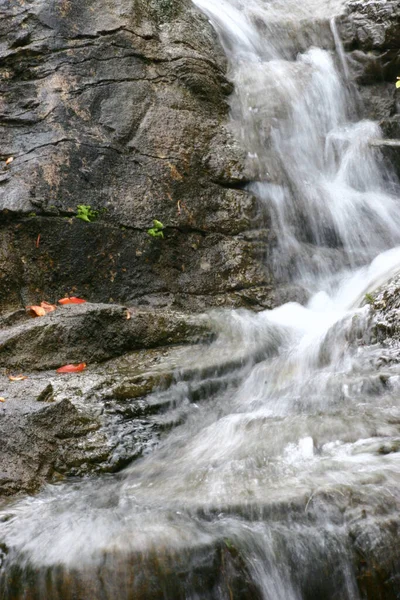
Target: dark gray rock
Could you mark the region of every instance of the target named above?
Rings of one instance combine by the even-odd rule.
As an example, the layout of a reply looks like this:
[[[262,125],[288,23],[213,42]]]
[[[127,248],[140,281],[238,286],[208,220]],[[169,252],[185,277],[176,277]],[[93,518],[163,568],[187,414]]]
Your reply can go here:
[[[153,447],[158,438],[158,432],[182,418],[182,414],[170,418],[162,417],[159,423],[152,416],[168,409],[168,398],[155,404],[144,399],[154,390],[166,388],[172,383],[174,371],[183,365],[188,356],[187,349],[177,344],[189,344],[209,338],[212,332],[211,320],[201,316],[190,316],[168,310],[148,311],[113,305],[82,304],[61,307],[44,317],[32,318],[24,311],[5,315],[1,320],[0,362],[3,368],[0,378],[0,396],[6,400],[0,404],[0,495],[34,491],[46,481],[54,481],[66,475],[82,476],[90,473],[114,472]],[[87,371],[71,374],[56,374],[55,369],[65,364],[88,362]],[[8,376],[23,373],[29,378],[21,381],[11,381]],[[158,348],[154,350],[142,350],[132,354],[133,349]],[[124,355],[118,362],[109,360]]]
[[[374,0],[366,2],[357,0],[347,2],[345,12],[338,20],[340,35],[347,53],[347,59],[350,72],[356,83],[360,102],[360,113],[365,118],[378,121],[385,136],[390,140],[400,139],[400,96],[395,87],[396,78],[400,72],[400,5],[398,0]],[[400,175],[400,155],[395,144],[386,140],[378,147],[389,168]]]
[[[3,367],[15,369],[45,370],[59,367],[67,363],[98,363],[134,350],[182,343],[195,342],[210,335],[210,325],[206,317],[192,317],[166,310],[150,311],[135,309],[130,310],[118,305],[95,305],[87,304],[63,306],[43,317],[32,318],[27,315],[21,323],[8,327],[4,327],[0,333],[0,356]]]
[[[341,23],[341,35],[346,47],[361,48],[364,50],[391,50],[400,48],[400,40],[399,33],[400,17],[399,4],[398,0],[373,0],[366,2],[363,0],[353,0],[346,3],[347,13],[347,17]]]
[[[123,359],[108,361],[102,365],[90,365],[82,373],[58,374],[53,370],[33,373],[26,369],[22,370],[29,377],[22,381],[10,381],[4,371],[0,379],[0,394],[5,400],[0,406],[0,441],[2,449],[0,457],[0,497],[36,491],[47,481],[57,482],[67,476],[80,476],[118,471],[135,459],[154,448],[163,430],[170,428],[183,420],[190,409],[190,404],[184,404],[178,411],[168,395],[151,397],[152,390],[167,390],[173,384],[175,372],[185,364],[190,373],[197,368],[190,360],[200,353],[189,345],[127,353]],[[14,370],[7,373],[20,373]]]
[[[73,287],[93,301],[152,302],[183,305],[196,310],[222,303],[232,305],[232,293],[264,287],[267,295],[271,278],[263,265],[257,242],[246,242],[242,233],[252,229],[259,212],[252,196],[240,189],[246,181],[244,156],[223,124],[227,119],[227,96],[232,88],[225,75],[225,60],[208,21],[188,0],[175,2],[119,1],[98,0],[90,5],[73,0],[57,3],[12,0],[0,6],[0,94],[0,162],[0,309],[37,302],[39,298],[62,295]],[[79,204],[89,205],[99,213],[95,223],[86,223],[75,218]],[[152,240],[146,233],[155,217],[165,225],[165,240]],[[11,156],[15,160],[7,166],[4,161]],[[204,265],[213,265],[211,274]]]
[[[384,159],[385,164],[390,165],[400,180],[400,135],[398,139],[385,139],[377,141],[372,143],[372,147],[376,148]]]

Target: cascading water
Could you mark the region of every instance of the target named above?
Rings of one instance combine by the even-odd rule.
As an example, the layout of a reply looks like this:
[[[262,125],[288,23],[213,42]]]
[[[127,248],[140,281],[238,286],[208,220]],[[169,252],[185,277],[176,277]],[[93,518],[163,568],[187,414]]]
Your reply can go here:
[[[289,0],[194,0],[211,20],[226,50],[235,87],[231,105],[233,127],[248,151],[255,182],[250,187],[269,212],[277,241],[273,263],[278,280],[294,279],[314,294],[306,308],[294,303],[256,315],[242,311],[215,313],[214,318],[220,334],[206,354],[201,348],[196,358],[199,374],[206,365],[207,377],[220,378],[219,390],[189,409],[184,423],[173,430],[153,453],[117,476],[103,480],[50,486],[38,496],[21,501],[4,510],[0,522],[0,543],[6,546],[1,582],[4,598],[87,598],[79,589],[92,589],[90,598],[193,598],[286,600],[353,599],[365,597],[357,579],[356,554],[371,551],[372,561],[397,523],[392,516],[400,507],[400,454],[381,450],[399,446],[400,405],[395,385],[399,378],[394,368],[383,379],[373,364],[378,350],[350,343],[362,334],[369,307],[357,308],[366,292],[400,270],[400,251],[393,248],[400,243],[400,214],[395,183],[383,169],[368,143],[381,135],[375,123],[355,120],[356,106],[334,59],[333,42],[339,43],[333,20],[329,51],[309,46],[300,34],[305,20],[318,17],[328,23],[340,6],[321,2],[293,3]],[[158,590],[143,580],[161,579],[162,554],[186,556],[188,565],[180,566],[186,578],[171,591],[165,582]],[[221,376],[209,366],[214,357],[229,356],[233,367]],[[178,404],[185,399],[185,389],[178,381],[166,393]],[[220,570],[227,587],[217,577],[202,575]],[[344,55],[337,63],[345,71]]]
[[[333,273],[369,262],[379,253],[400,243],[400,216],[395,195],[395,189],[370,146],[370,141],[380,137],[379,127],[373,122],[354,120],[356,112],[352,95],[345,86],[333,58],[332,53],[313,47],[297,55],[298,41],[282,35],[282,21],[294,36],[300,19],[315,19],[319,7],[310,3],[272,2],[255,2],[197,0],[196,4],[209,15],[219,32],[228,57],[236,92],[232,99],[233,123],[250,155],[257,181],[252,187],[254,192],[265,203],[272,218],[272,228],[277,238],[275,269],[278,278],[285,278],[289,272],[312,292],[330,286]],[[332,21],[333,37],[338,47],[342,68],[348,76],[338,34]]]

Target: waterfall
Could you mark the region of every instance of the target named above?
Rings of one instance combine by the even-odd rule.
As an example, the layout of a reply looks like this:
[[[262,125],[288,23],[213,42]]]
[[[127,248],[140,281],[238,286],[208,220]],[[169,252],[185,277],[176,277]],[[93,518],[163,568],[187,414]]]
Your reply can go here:
[[[232,124],[249,154],[257,179],[251,188],[272,217],[272,229],[277,239],[273,269],[278,280],[296,280],[312,292],[331,289],[332,278],[335,274],[335,286],[339,273],[368,263],[379,253],[400,244],[400,215],[395,187],[389,184],[376,152],[370,145],[371,141],[381,138],[381,133],[376,123],[356,120],[355,100],[346,85],[349,75],[334,19],[329,19],[345,80],[341,77],[332,52],[315,47],[307,48],[297,54],[276,24],[281,19],[295,37],[303,18],[312,19],[315,7],[306,2],[305,6],[295,7],[288,3],[268,3],[261,0],[248,3],[206,0],[195,0],[196,4],[208,15],[219,33],[230,63],[230,75],[236,87],[231,102]]]
[[[195,572],[201,580],[201,571],[216,545],[233,563],[221,562],[220,571],[244,569],[240,598],[271,600],[361,599],[351,540],[372,551],[379,538],[379,522],[399,511],[400,467],[398,455],[381,449],[399,440],[400,409],[394,371],[380,378],[375,368],[376,350],[369,346],[350,343],[364,332],[369,306],[360,307],[364,294],[400,269],[400,218],[398,189],[383,168],[370,142],[381,136],[377,123],[357,120],[357,109],[333,17],[340,8],[340,3],[251,0],[195,0],[195,4],[207,15],[218,34],[229,61],[229,74],[236,87],[231,99],[231,127],[246,150],[255,181],[248,186],[271,219],[275,242],[271,259],[276,281],[297,283],[306,288],[312,297],[306,307],[294,302],[256,315],[245,311],[216,311],[211,315],[220,334],[207,350],[208,356],[230,356],[237,367],[223,374],[224,386],[191,409],[184,423],[169,433],[153,453],[137,461],[115,478],[50,486],[35,498],[22,499],[4,512],[0,524],[1,541],[11,550],[6,562],[16,560],[28,569],[27,582],[35,569],[40,575],[41,599],[56,598],[47,570],[61,566],[67,570],[88,569],[95,590],[102,571],[123,579],[117,598],[153,598],[149,592],[126,593],[128,567],[120,568],[120,562],[132,556],[158,556],[167,550],[177,554],[196,548]],[[331,23],[333,35],[328,49],[307,46],[299,33],[305,21],[319,17]],[[226,599],[234,595],[210,580],[209,589],[191,587],[188,579],[181,595],[166,591],[156,598]],[[177,404],[186,396],[178,377],[167,393]],[[206,364],[204,349],[199,349],[196,365]],[[109,567],[107,555],[120,557]],[[217,370],[203,377],[222,378]]]

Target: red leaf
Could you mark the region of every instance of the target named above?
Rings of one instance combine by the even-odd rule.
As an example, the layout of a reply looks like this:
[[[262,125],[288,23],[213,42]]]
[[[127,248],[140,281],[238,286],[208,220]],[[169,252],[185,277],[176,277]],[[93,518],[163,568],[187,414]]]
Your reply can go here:
[[[67,297],[59,300],[58,303],[62,305],[73,304],[79,304],[86,303],[87,301],[83,299],[75,297]]]
[[[57,369],[56,373],[72,373],[79,372],[83,371],[86,367],[86,363],[81,363],[76,365],[72,364],[66,365]]]
[[[31,306],[27,306],[26,309],[30,311],[31,316],[35,317],[39,317],[47,315],[46,314],[46,310],[41,306],[37,306],[33,305]]]

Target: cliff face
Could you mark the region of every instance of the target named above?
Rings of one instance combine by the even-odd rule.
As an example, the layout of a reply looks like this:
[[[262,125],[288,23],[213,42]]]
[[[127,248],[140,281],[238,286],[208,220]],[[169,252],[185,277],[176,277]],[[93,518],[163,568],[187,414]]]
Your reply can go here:
[[[376,147],[400,175],[400,93],[395,88],[396,77],[400,75],[400,3],[396,0],[374,0],[367,2],[360,0],[347,2],[346,14],[341,17],[339,24],[340,32],[347,54],[348,65],[358,89],[360,102],[360,112],[366,118],[378,121],[385,137],[385,141],[377,143]]]
[[[11,0],[0,5],[0,219],[0,308],[11,308],[74,291],[94,301],[120,301],[201,309],[206,306],[251,304],[258,295],[264,296],[271,279],[262,264],[267,232],[251,232],[258,211],[252,196],[240,189],[244,184],[243,156],[224,126],[228,113],[226,98],[232,88],[225,77],[225,59],[208,22],[188,1],[98,0],[92,2],[33,0]],[[98,212],[97,220],[91,224],[76,218],[79,204]],[[155,218],[165,225],[165,239],[153,239],[146,233]]]

